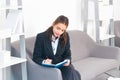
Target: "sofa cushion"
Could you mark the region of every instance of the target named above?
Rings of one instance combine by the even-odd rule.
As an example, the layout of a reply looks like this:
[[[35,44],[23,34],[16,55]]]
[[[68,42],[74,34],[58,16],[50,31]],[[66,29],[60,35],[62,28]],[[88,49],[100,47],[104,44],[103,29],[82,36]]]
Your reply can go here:
[[[29,57],[32,58],[33,54],[34,46],[36,38],[35,36],[33,37],[26,38],[25,42],[26,46],[26,52]]]
[[[119,65],[117,61],[113,59],[109,59],[97,58],[93,57],[89,57],[85,59],[84,59],[74,62],[73,63],[73,64],[77,71],[78,70],[79,71],[81,75],[81,79],[84,80],[90,80],[100,74],[111,69],[116,68],[116,66],[120,66]]]
[[[87,34],[83,32],[78,30],[73,30],[75,31],[68,31],[70,38],[71,49],[72,57],[72,61],[77,61],[77,60],[85,58],[89,56],[91,52],[95,47],[95,43],[96,44]]]

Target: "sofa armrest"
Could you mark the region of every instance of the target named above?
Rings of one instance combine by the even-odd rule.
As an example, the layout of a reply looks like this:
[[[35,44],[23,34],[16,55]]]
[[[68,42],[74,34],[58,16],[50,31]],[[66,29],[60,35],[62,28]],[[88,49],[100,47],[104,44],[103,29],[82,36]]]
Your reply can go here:
[[[108,46],[96,45],[95,49],[92,51],[91,56],[93,57],[97,57],[111,59],[116,59],[120,61],[120,48],[116,47]]]
[[[28,76],[29,80],[62,80],[62,78],[61,71],[59,69],[55,68],[44,67],[37,64],[30,59],[28,59],[28,64],[27,62],[28,66],[27,64],[28,72]]]
[[[61,71],[59,69],[55,68],[44,67],[37,64],[33,61],[32,60],[30,52],[27,50],[26,51],[27,65],[27,76],[28,80],[62,80],[62,78]],[[14,76],[14,80],[21,80],[22,78],[21,68],[21,64],[19,64],[12,67],[12,72]],[[19,57],[20,57],[20,52],[19,48],[18,43],[14,43],[13,45],[12,43],[11,50],[12,56]]]

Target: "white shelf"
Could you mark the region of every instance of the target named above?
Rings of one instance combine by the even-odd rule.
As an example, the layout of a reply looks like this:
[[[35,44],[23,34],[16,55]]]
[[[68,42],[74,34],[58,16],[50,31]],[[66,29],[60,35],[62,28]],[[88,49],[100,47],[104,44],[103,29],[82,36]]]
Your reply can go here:
[[[0,8],[0,10],[4,10],[8,9],[13,10],[17,10],[18,8],[22,8],[22,6],[16,6],[10,7],[12,6],[5,6],[7,7]]]
[[[13,34],[9,32],[10,33],[6,32],[6,34],[1,34],[1,33],[0,31],[1,36],[0,34],[0,39],[12,38],[10,37],[15,36],[20,36],[25,34],[23,33],[19,33]]]
[[[5,29],[7,30],[0,30],[0,39],[3,39],[11,37],[11,30],[9,29]]]
[[[22,12],[22,5],[19,6],[18,1],[19,0],[11,0],[8,2],[10,3],[6,5],[6,3],[5,4],[4,6],[0,7],[0,11],[3,11],[10,10],[7,15],[3,25],[1,26],[0,31],[0,39],[4,39],[5,43],[3,43],[2,47],[9,51],[11,50],[11,39],[14,35],[15,36],[17,37],[18,35],[20,42],[20,52],[21,56],[20,57],[16,57],[10,56],[9,57],[8,61],[6,57],[7,54],[2,55],[4,56],[3,60],[1,56],[0,60],[1,58],[0,63],[0,69],[2,69],[6,70],[6,69],[7,67],[7,71],[5,71],[5,74],[4,71],[2,75],[5,76],[1,79],[3,80],[5,77],[5,80],[10,80],[11,75],[10,71],[11,73],[11,66],[18,64],[22,63],[21,64],[22,80],[27,80],[27,70],[26,63],[27,59],[26,58],[25,43],[24,31],[23,16],[21,12]],[[22,4],[22,0],[20,2],[20,4]],[[6,0],[4,1],[6,2]]]
[[[108,39],[116,37],[114,36],[116,35],[105,34],[104,35],[100,35],[100,40],[104,40]]]
[[[10,61],[6,62],[0,61],[0,69],[4,68],[17,64],[22,63],[28,61],[24,58],[12,57],[10,57]]]

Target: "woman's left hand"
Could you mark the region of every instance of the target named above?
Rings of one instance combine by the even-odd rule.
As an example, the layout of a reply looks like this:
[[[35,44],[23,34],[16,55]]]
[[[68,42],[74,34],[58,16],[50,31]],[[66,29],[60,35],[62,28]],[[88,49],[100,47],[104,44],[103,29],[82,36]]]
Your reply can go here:
[[[64,64],[64,66],[69,66],[70,64],[70,60],[67,60],[67,63]]]

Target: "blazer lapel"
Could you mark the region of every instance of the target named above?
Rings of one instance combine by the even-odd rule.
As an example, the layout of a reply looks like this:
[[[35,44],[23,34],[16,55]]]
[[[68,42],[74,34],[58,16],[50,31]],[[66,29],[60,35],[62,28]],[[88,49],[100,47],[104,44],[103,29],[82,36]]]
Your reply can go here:
[[[48,41],[47,39],[45,44],[48,46],[46,46],[48,49],[50,53],[50,54],[54,55],[52,48],[51,42],[48,38]]]
[[[47,47],[51,55],[52,54],[54,56],[61,55],[61,54],[63,50],[63,49],[60,45],[60,40],[59,40],[57,48],[56,54],[54,55],[51,43],[52,42],[48,39],[47,39],[45,44],[48,45],[45,47]]]
[[[63,49],[60,45],[60,41],[58,44],[57,50],[55,56],[60,55],[61,55],[61,54],[63,50]]]

